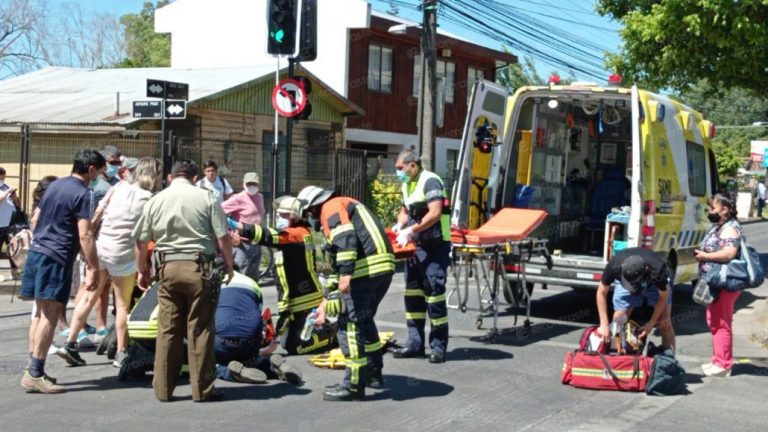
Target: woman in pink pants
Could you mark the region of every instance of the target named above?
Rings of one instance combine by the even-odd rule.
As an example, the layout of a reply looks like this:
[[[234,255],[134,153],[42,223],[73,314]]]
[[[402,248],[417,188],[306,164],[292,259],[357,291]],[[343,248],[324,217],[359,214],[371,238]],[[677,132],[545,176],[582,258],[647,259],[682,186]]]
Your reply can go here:
[[[712,263],[726,263],[737,257],[743,234],[742,229],[736,218],[735,198],[727,194],[716,194],[710,201],[710,209],[707,217],[713,224],[702,241],[700,248],[694,251],[696,259],[699,263],[699,274],[701,278],[710,268]],[[706,319],[712,335],[713,352],[712,361],[701,366],[704,376],[726,377],[730,376],[733,363],[733,339],[732,326],[734,307],[735,303],[741,292],[735,292],[720,290],[712,295],[717,299],[707,307]]]

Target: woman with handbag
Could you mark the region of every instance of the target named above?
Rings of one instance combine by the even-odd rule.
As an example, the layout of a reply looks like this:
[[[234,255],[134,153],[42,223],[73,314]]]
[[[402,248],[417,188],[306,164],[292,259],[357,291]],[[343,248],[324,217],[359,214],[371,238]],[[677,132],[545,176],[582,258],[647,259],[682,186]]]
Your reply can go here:
[[[736,201],[729,193],[718,193],[710,200],[708,218],[713,224],[706,234],[700,245],[700,249],[694,251],[695,258],[699,263],[699,277],[703,279],[714,263],[721,263],[725,264],[737,257],[743,236],[742,228],[737,220]],[[715,300],[707,306],[706,318],[712,337],[713,351],[712,362],[702,365],[701,369],[705,376],[726,377],[730,376],[733,363],[733,341],[732,326],[734,307],[736,301],[740,295],[740,291],[730,291],[722,289],[712,293]]]

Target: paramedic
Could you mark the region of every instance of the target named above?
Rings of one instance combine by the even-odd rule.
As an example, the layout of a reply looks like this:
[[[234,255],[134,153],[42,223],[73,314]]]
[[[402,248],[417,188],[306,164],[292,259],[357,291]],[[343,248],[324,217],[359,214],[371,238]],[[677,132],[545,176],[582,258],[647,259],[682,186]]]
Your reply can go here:
[[[644,300],[654,307],[650,320],[641,327],[639,337],[644,338],[658,325],[664,346],[674,350],[675,346],[675,334],[671,320],[672,294],[670,273],[664,261],[653,251],[637,247],[623,250],[613,256],[604,271],[596,294],[600,323],[598,331],[605,340],[610,339],[607,299],[611,285],[614,285],[613,304],[614,311],[613,321],[622,325],[629,319],[633,309],[642,306]]]
[[[328,324],[315,329],[310,340],[302,342],[300,334],[308,315],[319,306],[323,299],[323,288],[319,282],[315,267],[315,247],[309,225],[301,219],[302,205],[296,197],[284,196],[277,199],[275,204],[278,217],[276,223],[277,230],[261,225],[241,224],[243,237],[259,244],[277,249],[279,251],[275,256],[275,266],[277,278],[279,316],[276,329],[282,346],[289,354],[304,354],[332,348],[337,344],[334,330]]]
[[[443,181],[435,174],[422,168],[418,155],[412,150],[404,150],[399,154],[395,164],[398,179],[402,182],[403,204],[393,230],[398,232],[397,241],[403,247],[412,239],[417,247],[414,256],[407,260],[405,268],[405,307],[408,335],[404,348],[395,350],[394,358],[424,357],[425,353],[425,328],[427,315],[431,326],[429,340],[431,351],[429,359],[430,363],[444,363],[448,341],[448,321],[445,291],[450,249],[449,207]]]
[[[326,313],[330,316],[338,313],[338,341],[346,360],[345,374],[341,384],[326,389],[323,400],[336,401],[365,400],[365,386],[377,388],[382,386],[383,353],[374,319],[378,307],[389,287],[395,268],[393,250],[378,219],[362,204],[350,197],[338,197],[331,191],[315,186],[307,186],[297,195],[309,216],[310,225],[317,231],[321,228],[328,242],[334,268],[339,274],[338,290],[340,298],[323,301],[318,308],[316,325],[324,324]]]
[[[227,283],[233,276],[232,247],[224,214],[214,195],[193,185],[198,173],[196,163],[183,159],[173,165],[169,178],[170,186],[152,197],[147,203],[134,231],[137,247],[136,261],[139,287],[149,287],[149,269],[147,263],[147,243],[153,239],[156,243],[154,254],[158,265],[159,288],[158,293],[158,328],[153,385],[156,398],[162,401],[170,401],[182,367],[184,340],[186,336],[193,401],[199,402],[220,399],[222,395],[214,387],[214,318],[220,285],[213,267],[218,245],[223,257]]]

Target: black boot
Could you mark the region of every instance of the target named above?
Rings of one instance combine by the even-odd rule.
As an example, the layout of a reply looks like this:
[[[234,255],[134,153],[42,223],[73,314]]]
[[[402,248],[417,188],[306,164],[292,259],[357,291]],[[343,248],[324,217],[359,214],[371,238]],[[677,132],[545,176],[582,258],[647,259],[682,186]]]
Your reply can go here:
[[[383,375],[381,369],[376,368],[371,370],[369,374],[367,383],[366,387],[374,389],[382,389],[384,386],[384,382]]]
[[[396,358],[417,358],[415,357],[421,358],[425,357],[425,352],[423,348],[418,350],[409,348],[400,348],[393,351],[393,357]]]
[[[328,401],[354,401],[352,400],[364,401],[365,399],[364,389],[352,389],[338,385],[331,388],[327,388],[324,392],[323,396],[323,400]]]

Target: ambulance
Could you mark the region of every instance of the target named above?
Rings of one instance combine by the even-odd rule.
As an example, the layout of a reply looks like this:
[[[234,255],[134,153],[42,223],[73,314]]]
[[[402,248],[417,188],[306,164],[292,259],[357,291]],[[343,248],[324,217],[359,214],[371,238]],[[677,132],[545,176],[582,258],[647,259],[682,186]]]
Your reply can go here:
[[[529,293],[535,283],[560,285],[580,289],[595,289],[609,258],[623,248],[641,247],[653,250],[667,262],[676,284],[693,281],[697,278],[697,264],[693,255],[710,224],[707,219],[708,199],[720,189],[712,143],[715,126],[691,108],[666,96],[639,89],[580,82],[521,88],[512,95],[503,87],[489,81],[478,81],[473,89],[459,156],[457,178],[452,193],[451,225],[455,233],[478,228],[493,214],[505,207],[543,209],[548,213],[542,224],[529,236],[547,240],[548,256],[534,256],[525,268]],[[520,295],[522,287],[513,285],[514,293],[504,292],[505,298]],[[507,266],[508,273],[518,269]]]

